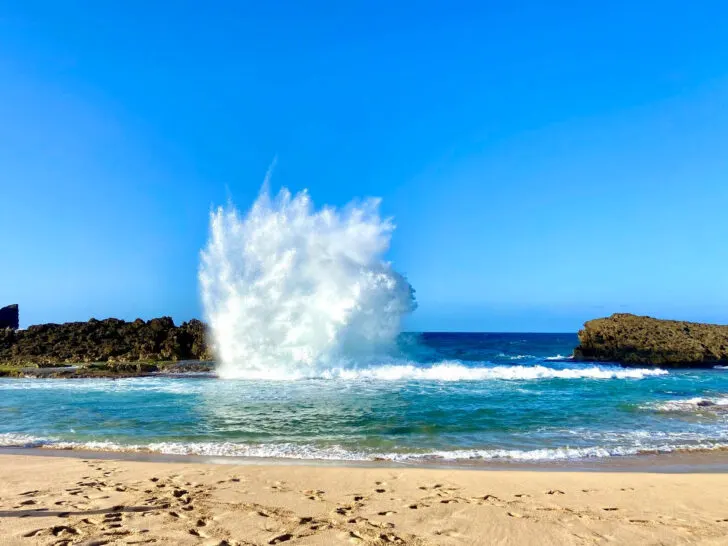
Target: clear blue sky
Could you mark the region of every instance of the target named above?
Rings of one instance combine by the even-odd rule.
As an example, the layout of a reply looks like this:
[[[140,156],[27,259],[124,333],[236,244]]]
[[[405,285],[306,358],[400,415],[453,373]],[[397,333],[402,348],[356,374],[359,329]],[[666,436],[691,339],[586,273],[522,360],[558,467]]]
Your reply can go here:
[[[393,215],[398,226],[389,257],[416,287],[420,308],[407,324],[410,329],[463,330],[575,331],[585,319],[618,311],[728,322],[728,8],[726,1],[505,2],[53,2],[0,0],[0,304],[20,303],[22,324],[116,316],[129,319],[169,314],[179,321],[200,315],[196,275],[199,252],[207,236],[208,210],[231,196],[241,209],[250,205],[274,156],[279,157],[272,185],[309,190],[317,204],[342,204],[355,196],[382,196],[384,214]]]

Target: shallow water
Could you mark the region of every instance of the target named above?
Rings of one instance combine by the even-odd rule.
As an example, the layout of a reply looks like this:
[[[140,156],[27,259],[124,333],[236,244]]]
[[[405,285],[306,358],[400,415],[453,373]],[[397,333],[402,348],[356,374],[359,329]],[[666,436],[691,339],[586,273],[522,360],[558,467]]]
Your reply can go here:
[[[114,380],[0,379],[0,446],[48,446],[119,450],[151,450],[159,453],[356,460],[388,459],[398,461],[448,460],[561,460],[728,447],[728,370],[651,370],[572,362],[565,357],[577,343],[571,334],[412,334],[400,336],[398,355],[320,371],[316,376],[293,381],[223,380],[208,376],[138,378]]]

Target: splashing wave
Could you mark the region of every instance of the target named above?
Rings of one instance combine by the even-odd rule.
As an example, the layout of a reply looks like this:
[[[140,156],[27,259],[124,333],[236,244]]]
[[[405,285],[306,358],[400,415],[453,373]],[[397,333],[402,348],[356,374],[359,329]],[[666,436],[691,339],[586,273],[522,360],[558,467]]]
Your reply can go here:
[[[394,226],[392,222],[379,216],[377,198],[350,204],[341,210],[329,207],[316,210],[306,191],[294,195],[284,188],[274,200],[269,196],[266,185],[248,213],[243,217],[233,205],[211,212],[209,241],[202,253],[199,276],[205,313],[211,327],[213,342],[219,360],[218,373],[224,378],[291,378],[330,368],[332,362],[350,361],[358,356],[384,352],[394,344],[403,316],[415,309],[414,291],[407,281],[384,260]]]

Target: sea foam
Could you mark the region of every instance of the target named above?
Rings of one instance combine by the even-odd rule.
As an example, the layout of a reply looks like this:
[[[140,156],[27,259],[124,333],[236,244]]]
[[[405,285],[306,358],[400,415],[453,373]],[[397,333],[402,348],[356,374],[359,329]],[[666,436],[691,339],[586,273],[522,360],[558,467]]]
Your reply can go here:
[[[621,445],[598,445],[578,447],[566,446],[535,449],[464,449],[411,452],[381,452],[348,449],[339,445],[321,446],[290,443],[250,444],[231,442],[153,442],[146,444],[124,444],[111,441],[70,441],[54,438],[43,438],[20,434],[0,434],[0,447],[33,448],[138,453],[154,453],[168,455],[188,455],[210,457],[267,458],[334,461],[387,461],[405,463],[424,463],[442,461],[458,462],[499,460],[521,462],[564,461],[661,453],[724,450],[728,448],[728,443],[716,439],[695,437],[688,443],[657,442],[650,444],[640,442]],[[674,440],[678,440],[680,435],[676,435]]]
[[[612,366],[596,366],[565,368],[556,368],[540,365],[527,365],[465,366],[456,362],[445,362],[427,367],[411,365],[389,365],[360,369],[343,368],[328,370],[322,375],[326,378],[393,380],[471,381],[498,380],[517,381],[547,379],[642,379],[648,377],[667,375],[667,371],[660,369],[631,369]]]
[[[694,398],[669,400],[664,402],[657,402],[646,405],[642,408],[662,412],[728,412],[728,397],[692,397]]]

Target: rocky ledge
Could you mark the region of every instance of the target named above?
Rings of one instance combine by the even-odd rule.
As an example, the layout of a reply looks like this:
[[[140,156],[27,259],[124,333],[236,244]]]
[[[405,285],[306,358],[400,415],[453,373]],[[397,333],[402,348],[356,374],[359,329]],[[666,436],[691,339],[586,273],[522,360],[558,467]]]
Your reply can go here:
[[[43,367],[73,363],[107,363],[106,368],[117,369],[121,373],[143,373],[141,363],[188,361],[206,361],[211,359],[211,352],[206,341],[206,327],[200,320],[192,320],[177,327],[169,316],[145,321],[140,319],[130,322],[112,318],[101,320],[92,319],[87,322],[33,325],[25,330],[0,329],[0,362],[6,365]],[[130,363],[131,367],[124,367],[120,363]]]
[[[19,306],[16,304],[11,305],[0,308],[0,329],[4,329],[7,328],[15,330],[19,328]]]
[[[574,351],[574,360],[587,361],[612,362],[628,365],[672,367],[704,367],[728,364],[728,326],[655,319],[651,317],[628,314],[615,314],[609,317],[597,319],[586,322],[584,328],[578,334],[580,344]]]

